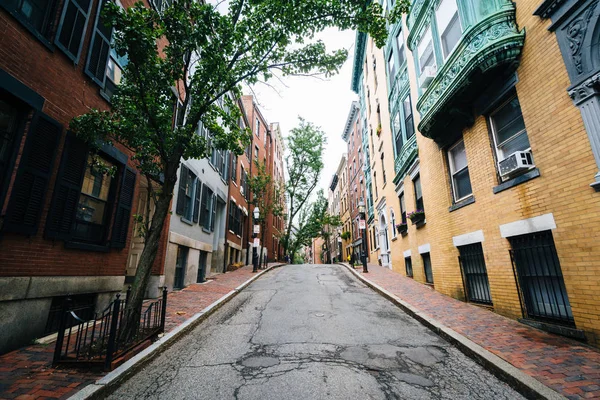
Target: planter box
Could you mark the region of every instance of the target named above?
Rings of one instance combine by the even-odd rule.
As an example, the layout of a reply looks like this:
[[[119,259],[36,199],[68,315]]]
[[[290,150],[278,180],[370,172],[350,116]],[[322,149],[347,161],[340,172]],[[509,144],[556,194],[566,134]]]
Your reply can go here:
[[[401,224],[396,226],[397,230],[398,233],[404,236],[405,235],[407,234],[408,229],[408,225],[406,224]]]
[[[413,225],[417,225],[418,226],[423,224],[425,220],[425,214],[423,213],[424,214],[419,214],[415,215],[410,218]]]

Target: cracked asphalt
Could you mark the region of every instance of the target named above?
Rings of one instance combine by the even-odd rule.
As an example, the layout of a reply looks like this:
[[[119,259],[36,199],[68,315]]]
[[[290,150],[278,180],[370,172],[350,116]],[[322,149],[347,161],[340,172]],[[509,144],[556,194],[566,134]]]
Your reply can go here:
[[[111,395],[111,399],[407,399],[522,399],[520,395],[438,336],[353,277],[344,267],[333,265],[293,265],[273,270],[256,281],[191,332],[133,376]]]

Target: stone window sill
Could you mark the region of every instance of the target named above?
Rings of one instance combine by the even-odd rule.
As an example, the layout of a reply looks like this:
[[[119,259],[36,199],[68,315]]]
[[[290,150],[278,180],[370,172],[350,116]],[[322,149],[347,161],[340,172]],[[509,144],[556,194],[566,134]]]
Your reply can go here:
[[[448,211],[451,212],[455,211],[461,208],[474,203],[476,201],[475,200],[474,196],[470,196],[470,197],[453,204],[453,205],[449,207]]]
[[[535,168],[528,172],[518,176],[517,177],[504,182],[497,186],[493,187],[493,193],[496,194],[503,191],[536,178],[540,176],[539,169]]]
[[[184,217],[181,217],[180,220],[186,224],[192,226],[193,226],[193,222]]]

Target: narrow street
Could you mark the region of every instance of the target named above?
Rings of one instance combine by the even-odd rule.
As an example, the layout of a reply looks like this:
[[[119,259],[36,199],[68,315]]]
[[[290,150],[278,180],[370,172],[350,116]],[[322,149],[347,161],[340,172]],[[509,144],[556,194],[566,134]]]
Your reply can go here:
[[[231,301],[121,386],[110,398],[191,399],[407,399],[445,398],[450,399],[519,399],[520,395],[398,308],[356,280],[343,267],[334,265],[292,265],[272,271],[252,284]]]

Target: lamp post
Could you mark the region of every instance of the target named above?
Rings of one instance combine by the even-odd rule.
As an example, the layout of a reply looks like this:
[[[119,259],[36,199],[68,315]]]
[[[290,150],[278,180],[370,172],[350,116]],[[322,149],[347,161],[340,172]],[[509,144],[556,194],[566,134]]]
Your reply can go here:
[[[361,229],[361,234],[362,244],[361,255],[363,267],[363,273],[368,273],[366,253],[367,250],[365,236],[366,238],[366,211],[364,202],[361,198],[358,205],[359,210],[360,218],[362,226]]]
[[[257,238],[258,233],[256,228],[260,225],[258,225],[258,220],[260,215],[260,211],[258,207],[255,207],[253,211],[254,226],[253,233],[253,239]],[[254,240],[253,243],[253,271],[251,272],[255,273],[258,272],[258,260],[257,245],[256,240]]]

